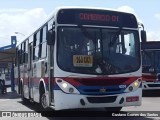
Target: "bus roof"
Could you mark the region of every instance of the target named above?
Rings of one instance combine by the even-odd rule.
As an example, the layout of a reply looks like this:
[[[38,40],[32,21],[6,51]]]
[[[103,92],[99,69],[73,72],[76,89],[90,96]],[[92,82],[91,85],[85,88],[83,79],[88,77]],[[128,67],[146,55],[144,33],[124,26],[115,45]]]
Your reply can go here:
[[[85,6],[87,7],[73,6],[60,6],[62,7],[58,7],[53,10],[48,16],[46,20],[42,22],[42,24],[37,27],[27,35],[23,38],[23,40],[20,44],[23,42],[35,32],[40,28],[48,21],[58,14],[59,11],[65,9],[65,10],[69,9],[67,10],[72,9],[77,9],[88,10],[92,10],[90,9],[95,10],[102,10],[107,11],[105,10],[110,11],[111,11],[119,13],[126,13],[132,15],[136,18],[134,14],[128,12],[124,12],[114,9],[109,8],[95,7],[89,7]],[[136,19],[136,21],[137,26],[138,24]],[[128,25],[129,23],[131,21],[128,21]]]
[[[52,11],[51,16],[52,16],[57,12],[62,9],[87,9],[100,10],[106,10],[118,12],[127,13],[134,14],[132,13],[128,11],[128,13],[126,10],[126,12],[119,10],[111,8],[97,7],[83,6],[60,6],[62,7],[57,7],[56,9]]]

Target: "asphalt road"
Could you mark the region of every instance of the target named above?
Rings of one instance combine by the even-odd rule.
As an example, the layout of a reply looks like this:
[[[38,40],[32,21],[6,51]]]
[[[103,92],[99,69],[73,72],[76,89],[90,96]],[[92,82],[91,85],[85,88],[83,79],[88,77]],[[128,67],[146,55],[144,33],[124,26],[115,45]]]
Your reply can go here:
[[[142,106],[141,106],[133,107],[135,106],[128,107],[124,107],[120,113],[113,112],[111,116],[114,116],[112,117],[106,117],[107,112],[103,109],[92,109],[82,110],[78,110],[70,111],[72,110],[66,111],[62,111],[62,113],[57,113],[53,111],[49,111],[48,113],[40,112],[41,113],[38,112],[40,108],[39,106],[40,105],[35,103],[25,104],[27,105],[22,104],[20,97],[14,92],[11,92],[9,89],[6,95],[5,93],[4,95],[0,94],[0,116],[1,116],[3,111],[3,117],[1,117],[0,117],[0,120],[22,120],[20,119],[27,120],[53,120],[51,119],[58,120],[105,120],[107,119],[112,120],[129,120],[127,119],[134,120],[160,120],[160,94],[159,96],[160,92],[156,91],[152,92],[148,92],[143,95],[142,102]],[[11,115],[15,117],[4,117],[6,114],[13,114]],[[48,116],[49,114],[52,115],[52,117]],[[54,114],[56,114],[55,117],[53,117]],[[10,113],[6,113],[6,111],[8,112]],[[135,113],[133,112],[134,110],[135,112]],[[155,116],[159,115],[158,116],[158,117]]]

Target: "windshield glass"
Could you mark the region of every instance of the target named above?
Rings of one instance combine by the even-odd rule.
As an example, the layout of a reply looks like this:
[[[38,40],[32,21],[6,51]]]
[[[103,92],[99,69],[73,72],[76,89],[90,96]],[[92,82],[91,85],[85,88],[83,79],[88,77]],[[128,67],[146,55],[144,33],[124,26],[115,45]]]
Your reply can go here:
[[[94,28],[78,27],[59,27],[58,30],[58,66],[62,69],[66,71],[78,73],[93,74],[115,74],[131,72],[136,71],[140,66],[140,60],[138,33],[139,32],[131,30],[115,29]]]
[[[159,62],[160,56],[160,51],[153,51],[149,50],[147,51],[143,50],[142,53],[142,69],[143,67],[142,72],[147,73],[156,72],[160,72],[160,60]]]

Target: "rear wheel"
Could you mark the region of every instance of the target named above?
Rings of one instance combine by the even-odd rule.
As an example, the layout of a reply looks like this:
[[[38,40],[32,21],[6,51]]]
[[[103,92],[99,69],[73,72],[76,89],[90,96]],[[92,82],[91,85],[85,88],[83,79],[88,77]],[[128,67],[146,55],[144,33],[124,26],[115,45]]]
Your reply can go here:
[[[122,107],[106,107],[105,110],[108,111],[121,111]]]

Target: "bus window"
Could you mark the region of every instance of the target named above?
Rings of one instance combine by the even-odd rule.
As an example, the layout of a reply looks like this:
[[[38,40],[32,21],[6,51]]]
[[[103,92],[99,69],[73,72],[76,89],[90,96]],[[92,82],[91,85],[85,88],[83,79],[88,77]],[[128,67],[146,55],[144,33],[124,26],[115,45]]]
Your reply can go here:
[[[47,30],[47,26],[44,26],[42,30],[41,28],[41,41],[39,47],[39,57],[42,58],[46,57],[46,48],[47,50],[46,45],[46,36]]]
[[[39,49],[40,35],[40,31],[38,31],[34,36],[34,46],[33,50],[34,48],[33,53],[33,60],[38,60],[39,58]]]

